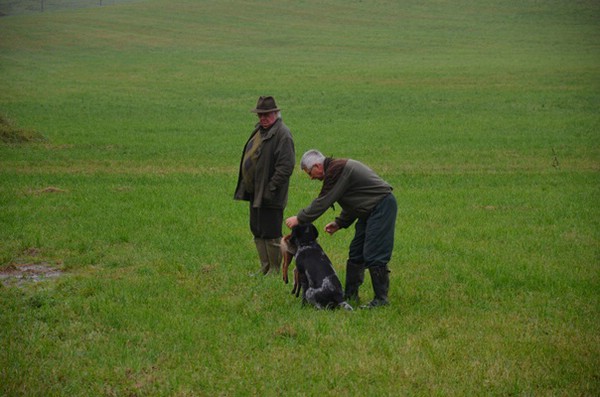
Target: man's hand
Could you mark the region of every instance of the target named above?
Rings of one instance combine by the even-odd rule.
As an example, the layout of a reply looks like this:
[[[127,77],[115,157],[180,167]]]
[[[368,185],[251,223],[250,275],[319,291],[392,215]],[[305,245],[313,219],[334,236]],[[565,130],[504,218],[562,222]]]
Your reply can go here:
[[[335,221],[330,223],[325,226],[325,231],[331,235],[332,235],[340,229],[340,227]]]
[[[299,222],[297,216],[294,216],[287,218],[285,222],[286,226],[290,229],[299,224]]]

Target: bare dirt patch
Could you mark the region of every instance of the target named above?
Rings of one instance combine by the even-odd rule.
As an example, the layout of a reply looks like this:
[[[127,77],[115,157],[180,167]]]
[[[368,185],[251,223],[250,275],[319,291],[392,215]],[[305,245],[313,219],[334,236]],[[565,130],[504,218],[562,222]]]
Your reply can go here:
[[[49,194],[54,193],[66,193],[67,191],[63,189],[57,187],[51,186],[45,188],[37,190],[30,190],[29,193],[33,195]]]
[[[4,117],[5,116],[0,115],[0,141],[5,143],[12,144],[17,144],[35,142],[41,142],[46,141],[42,134],[37,131],[24,129],[16,127],[13,122]]]
[[[4,286],[15,285],[21,285],[28,282],[38,282],[58,277],[62,274],[62,271],[51,266],[47,263],[41,263],[37,264],[11,264],[0,268],[0,281]]]
[[[60,276],[64,273],[54,265],[45,261],[35,261],[36,257],[40,254],[40,250],[36,248],[29,248],[22,253],[25,258],[21,259],[16,259],[11,263],[0,267],[0,282],[5,286],[15,285],[19,286],[26,283],[39,282],[55,278]]]

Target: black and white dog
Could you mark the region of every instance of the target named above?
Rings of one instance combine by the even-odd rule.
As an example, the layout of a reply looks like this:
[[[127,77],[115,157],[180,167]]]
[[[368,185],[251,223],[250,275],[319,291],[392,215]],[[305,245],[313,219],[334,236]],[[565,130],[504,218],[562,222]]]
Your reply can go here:
[[[283,280],[288,284],[288,267],[295,256],[296,266],[294,270],[294,287],[292,291],[297,297],[302,293],[303,303],[308,302],[320,309],[334,309],[340,307],[350,311],[354,309],[344,300],[342,286],[330,260],[317,241],[318,232],[314,224],[302,224],[294,227],[290,235],[281,238],[281,249],[283,256]]]

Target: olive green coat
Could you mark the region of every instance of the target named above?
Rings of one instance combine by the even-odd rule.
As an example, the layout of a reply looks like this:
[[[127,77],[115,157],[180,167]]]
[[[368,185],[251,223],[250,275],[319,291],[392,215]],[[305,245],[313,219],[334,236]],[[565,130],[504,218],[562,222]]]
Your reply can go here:
[[[255,134],[260,133],[261,129],[259,125],[254,129],[242,151],[242,156],[240,162],[237,185],[234,195],[235,200],[251,201],[254,208],[275,208],[284,209],[287,203],[289,184],[289,180],[295,165],[295,152],[293,138],[289,129],[279,117],[266,133],[259,149],[258,158],[256,166],[255,184],[254,195],[245,191],[242,181],[242,169],[245,147]]]

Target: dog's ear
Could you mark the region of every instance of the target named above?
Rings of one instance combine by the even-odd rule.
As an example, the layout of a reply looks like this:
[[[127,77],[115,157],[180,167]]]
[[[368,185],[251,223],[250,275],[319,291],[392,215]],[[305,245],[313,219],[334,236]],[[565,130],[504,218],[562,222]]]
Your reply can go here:
[[[291,234],[290,232],[288,241],[295,241],[295,240],[297,237],[298,224],[291,229]]]
[[[311,222],[310,226],[312,235],[313,235],[315,240],[318,238],[319,234],[318,230]]]

